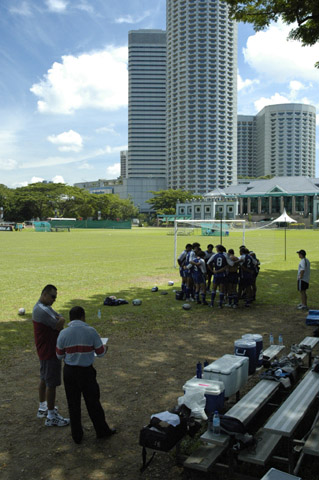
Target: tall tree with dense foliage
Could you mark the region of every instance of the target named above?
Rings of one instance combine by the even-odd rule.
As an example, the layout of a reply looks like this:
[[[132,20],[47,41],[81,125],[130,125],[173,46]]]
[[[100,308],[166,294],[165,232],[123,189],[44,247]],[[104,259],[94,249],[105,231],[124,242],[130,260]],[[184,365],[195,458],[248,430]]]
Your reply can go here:
[[[14,189],[10,189],[3,185],[0,185],[0,204],[4,209],[4,219],[8,221],[16,221],[20,222],[26,220],[37,219],[44,220],[50,217],[64,217],[81,218],[85,219],[90,218],[97,219],[100,210],[102,219],[116,219],[127,220],[137,216],[138,210],[129,199],[125,200],[121,199],[116,195],[108,194],[97,195],[80,188],[69,186],[62,184],[44,184],[40,182],[26,186]]]
[[[167,190],[153,191],[149,192],[155,196],[146,201],[151,205],[153,210],[155,210],[157,214],[175,214],[176,206],[177,201],[184,202],[194,198],[199,199],[203,198],[188,191],[185,191],[181,189],[173,190],[175,189],[169,189]]]
[[[238,21],[252,23],[257,31],[269,26],[271,22],[277,22],[280,18],[285,23],[289,25],[298,24],[290,30],[289,38],[300,41],[305,46],[309,46],[313,45],[319,41],[319,0],[225,0],[230,6],[231,15]],[[318,61],[316,65],[318,68]]]

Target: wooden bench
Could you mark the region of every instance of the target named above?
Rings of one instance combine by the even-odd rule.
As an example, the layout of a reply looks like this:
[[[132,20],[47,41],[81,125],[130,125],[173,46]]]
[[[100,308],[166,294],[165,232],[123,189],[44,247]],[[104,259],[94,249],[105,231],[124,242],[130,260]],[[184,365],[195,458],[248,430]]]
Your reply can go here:
[[[189,456],[183,464],[184,467],[205,472],[210,471],[212,467],[223,452],[227,449],[227,445],[225,446],[221,446],[209,444],[201,446],[194,452]]]
[[[311,371],[309,371],[280,407],[265,424],[264,429],[269,432],[285,436],[290,437],[303,418],[305,414],[319,392],[319,374]]]
[[[311,433],[306,441],[303,449],[303,453],[306,454],[314,456],[319,456],[319,421],[317,421],[317,422]]]
[[[288,456],[287,460],[289,468],[289,472],[292,472],[294,460],[293,455],[293,441],[292,437],[294,432],[310,408],[319,392],[319,374],[312,371],[309,371],[289,396],[279,408],[271,417],[263,427],[265,431],[274,434],[288,438]]]
[[[297,477],[293,475],[281,471],[274,468],[271,468],[262,478],[261,480],[302,480],[301,477]]]
[[[272,396],[279,388],[279,383],[269,380],[261,380],[225,414],[239,419],[246,425],[253,417],[269,400]],[[207,430],[200,438],[202,442],[208,443],[206,444],[204,450],[201,445],[184,463],[184,467],[207,472],[212,468],[218,458],[228,447],[229,441],[230,439],[228,435],[214,435],[211,431]]]
[[[238,459],[245,462],[265,466],[270,457],[281,439],[281,436],[273,434],[266,432],[261,429],[261,430],[257,432],[256,437],[258,442],[256,447],[253,451],[248,450],[244,450],[239,454]]]
[[[272,362],[271,361],[285,348],[283,345],[270,345],[267,349],[263,351],[263,360]]]

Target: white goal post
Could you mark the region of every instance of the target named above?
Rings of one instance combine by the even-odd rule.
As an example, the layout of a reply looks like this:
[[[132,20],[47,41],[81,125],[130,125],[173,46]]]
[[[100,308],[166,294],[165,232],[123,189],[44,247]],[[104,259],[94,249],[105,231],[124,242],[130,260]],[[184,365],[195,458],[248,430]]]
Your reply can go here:
[[[199,235],[214,236],[219,236],[219,243],[222,244],[222,238],[229,235],[229,231],[242,231],[242,244],[245,245],[245,230],[246,220],[216,220],[212,219],[208,220],[204,220],[200,219],[196,220],[184,220],[174,219],[174,269],[177,265],[177,238],[179,234],[185,236],[193,234],[194,231],[198,229]]]

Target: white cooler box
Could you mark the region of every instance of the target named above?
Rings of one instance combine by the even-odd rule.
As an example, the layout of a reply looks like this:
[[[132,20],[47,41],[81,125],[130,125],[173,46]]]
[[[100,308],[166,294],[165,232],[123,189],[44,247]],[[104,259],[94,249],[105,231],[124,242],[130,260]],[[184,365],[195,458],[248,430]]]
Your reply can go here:
[[[225,387],[225,397],[227,398],[239,391],[246,383],[248,379],[248,373],[249,361],[248,357],[241,357],[234,355],[227,354],[213,362],[204,368],[203,379],[208,380],[215,380],[223,382]]]
[[[206,405],[205,410],[208,415],[216,410],[221,411],[224,405],[224,395],[225,387],[223,382],[218,381],[214,380],[202,379],[194,377],[184,384],[183,388],[184,392],[190,389],[204,389],[204,393],[206,398]]]

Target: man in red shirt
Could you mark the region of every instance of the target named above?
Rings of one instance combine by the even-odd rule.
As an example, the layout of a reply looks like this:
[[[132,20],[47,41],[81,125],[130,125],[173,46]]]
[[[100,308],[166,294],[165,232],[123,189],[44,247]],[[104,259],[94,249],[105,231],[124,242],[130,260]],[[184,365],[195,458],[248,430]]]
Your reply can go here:
[[[61,363],[56,356],[56,343],[59,332],[63,329],[65,319],[52,309],[52,305],[56,299],[57,295],[57,290],[55,286],[51,285],[46,285],[42,291],[39,301],[35,304],[32,315],[34,330],[35,343],[40,362],[39,407],[37,415],[38,419],[47,417],[45,423],[46,426],[65,426],[69,425],[69,419],[66,419],[59,415],[55,406],[56,387],[61,385]]]

